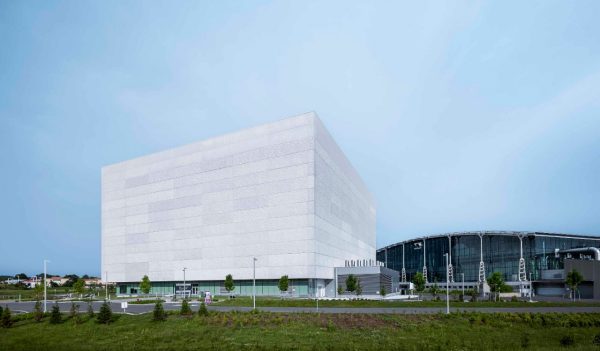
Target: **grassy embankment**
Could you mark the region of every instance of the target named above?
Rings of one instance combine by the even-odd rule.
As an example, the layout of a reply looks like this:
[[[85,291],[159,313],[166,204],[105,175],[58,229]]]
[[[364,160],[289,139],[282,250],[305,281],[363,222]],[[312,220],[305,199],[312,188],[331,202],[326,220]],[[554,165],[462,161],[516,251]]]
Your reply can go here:
[[[385,300],[381,301],[375,300],[319,300],[319,307],[338,307],[342,308],[351,307],[372,307],[376,308],[397,307],[446,307],[445,301],[397,301]],[[451,307],[461,308],[468,307],[553,307],[570,307],[574,306],[585,307],[600,307],[600,302],[582,302],[578,301],[574,302],[567,301],[563,302],[532,302],[524,301],[512,302],[508,301],[502,302],[483,301],[471,302],[450,301]],[[263,297],[257,297],[257,307],[316,307],[316,300],[312,299],[283,299]],[[252,307],[252,297],[238,297],[231,299],[227,297],[220,296],[214,306],[229,306]]]
[[[256,349],[306,349],[385,350],[389,349],[412,350],[442,349],[447,350],[470,350],[561,349],[564,344],[571,344],[569,350],[587,350],[600,347],[593,342],[600,342],[600,314],[489,314],[465,313],[426,315],[321,314],[307,313],[288,314],[236,312],[224,313],[211,312],[208,317],[170,315],[166,322],[153,322],[149,314],[137,316],[120,315],[113,324],[101,325],[85,316],[81,324],[75,324],[74,320],[68,319],[57,325],[50,324],[46,316],[42,322],[34,322],[29,315],[18,316],[20,320],[8,329],[0,329],[0,350],[123,350]]]

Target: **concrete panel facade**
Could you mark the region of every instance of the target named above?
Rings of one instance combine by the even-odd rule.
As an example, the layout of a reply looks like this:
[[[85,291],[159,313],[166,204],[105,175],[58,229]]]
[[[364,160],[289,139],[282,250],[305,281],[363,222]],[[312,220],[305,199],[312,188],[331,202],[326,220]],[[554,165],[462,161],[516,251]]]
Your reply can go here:
[[[375,211],[372,199],[359,177],[314,113],[309,113],[104,167],[102,173],[102,276],[110,281],[135,282],[146,274],[154,281],[181,281],[185,267],[188,281],[223,280],[227,273],[240,280],[252,278],[252,258],[256,256],[256,279],[277,279],[286,273],[292,279],[333,279],[333,266],[343,265],[345,259],[375,258]]]

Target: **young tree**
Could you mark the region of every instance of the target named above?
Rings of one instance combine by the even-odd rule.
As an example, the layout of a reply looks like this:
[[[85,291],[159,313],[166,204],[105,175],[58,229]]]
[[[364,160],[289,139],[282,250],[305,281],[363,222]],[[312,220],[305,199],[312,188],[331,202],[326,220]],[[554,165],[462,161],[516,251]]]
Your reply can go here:
[[[420,295],[425,289],[425,279],[422,273],[421,272],[417,272],[414,277],[413,280],[413,284],[415,285],[415,289],[419,294]]]
[[[62,316],[60,310],[60,309],[57,303],[55,303],[52,308],[50,316],[50,323],[53,324],[58,324],[62,322]]]
[[[352,274],[350,274],[346,279],[346,291],[351,292],[357,291],[356,290],[357,280],[355,276]]]
[[[386,294],[386,289],[384,284],[381,284],[380,287],[380,294],[381,296],[385,296]]]
[[[199,316],[203,317],[208,316],[208,311],[206,306],[204,302],[201,302],[198,313]]]
[[[144,275],[140,283],[140,289],[143,294],[149,294],[151,290],[151,282],[148,277],[147,275]]]
[[[73,284],[73,288],[75,292],[79,294],[81,298],[81,296],[85,291],[85,282],[81,279],[77,279],[77,281]]]
[[[505,283],[501,273],[499,272],[494,272],[487,278],[487,283],[490,287],[490,291],[493,293],[494,301],[496,301],[499,293],[505,288]]]
[[[94,313],[93,306],[91,302],[89,302],[88,305],[87,313],[89,318],[90,318],[90,319],[94,317]]]
[[[192,313],[191,309],[187,300],[188,299],[184,299],[181,306],[180,313],[182,315],[191,315]]]
[[[360,279],[357,279],[356,282],[356,295],[358,296],[362,295],[362,286],[360,282]]]
[[[0,317],[0,325],[4,328],[9,328],[11,327],[13,323],[12,316],[11,312],[8,306],[5,306]]]
[[[289,282],[288,275],[282,275],[278,283],[278,287],[281,293],[287,292],[289,287]]]
[[[578,285],[582,283],[583,281],[583,277],[577,270],[573,269],[568,273],[567,274],[565,282],[570,288],[571,290],[571,296],[573,300],[575,297],[575,292],[577,289]]]
[[[111,307],[109,303],[105,301],[102,305],[98,314],[97,315],[97,322],[101,324],[108,324],[112,322],[112,311]]]
[[[235,287],[233,279],[231,274],[227,274],[225,279],[224,286],[228,293],[231,295],[231,291],[233,291]]]
[[[68,287],[73,287],[74,283],[79,279],[79,276],[75,274],[67,274],[69,275],[65,275],[64,278],[68,278],[68,279],[63,285],[63,286]]]
[[[429,289],[429,291],[435,299],[440,291],[441,290],[437,284],[437,282],[435,282]]]
[[[43,295],[44,288],[43,283],[39,283],[34,286],[34,292],[36,300],[38,300],[42,299]]]
[[[81,323],[81,317],[79,314],[79,305],[72,302],[72,303],[70,311],[70,316],[76,325],[77,324]]]
[[[468,296],[469,294],[471,298],[471,302],[476,302],[478,297],[478,293],[477,289],[472,289],[468,292]]]
[[[69,317],[73,318],[78,314],[79,310],[79,306],[73,302],[72,302],[70,310]]]
[[[33,315],[34,313],[34,319],[36,322],[40,322],[41,321],[43,317],[43,313],[41,303],[39,300],[37,300],[34,306],[34,310]]]
[[[163,321],[167,319],[167,316],[164,310],[161,300],[157,300],[153,311],[153,321]]]
[[[344,292],[344,290],[342,286],[338,286],[337,293],[338,291],[338,295],[342,295]]]

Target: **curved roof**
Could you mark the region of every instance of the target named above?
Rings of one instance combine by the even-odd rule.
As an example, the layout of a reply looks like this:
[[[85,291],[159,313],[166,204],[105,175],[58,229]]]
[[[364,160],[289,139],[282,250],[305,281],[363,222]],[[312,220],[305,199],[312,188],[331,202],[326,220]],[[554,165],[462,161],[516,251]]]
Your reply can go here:
[[[556,237],[578,239],[600,240],[600,236],[580,235],[572,234],[540,232],[522,231],[497,231],[489,230],[487,231],[475,231],[453,232],[429,235],[422,236],[415,238],[398,242],[396,243],[385,246],[377,250],[378,251],[402,244],[426,239],[453,236],[464,236],[475,235],[477,236],[482,235],[484,236],[489,235],[520,236],[524,237],[529,236],[535,236]]]

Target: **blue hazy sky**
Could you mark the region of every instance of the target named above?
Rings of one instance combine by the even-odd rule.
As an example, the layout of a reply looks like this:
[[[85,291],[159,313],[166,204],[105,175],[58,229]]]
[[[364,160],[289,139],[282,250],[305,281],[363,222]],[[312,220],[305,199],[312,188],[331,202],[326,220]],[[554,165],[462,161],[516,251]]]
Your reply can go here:
[[[41,272],[43,258],[50,259],[49,272],[98,274],[100,261],[100,166],[309,111],[316,111],[370,188],[377,201],[377,247],[419,235],[466,230],[525,230],[600,235],[600,1],[569,1],[429,2],[205,1],[0,1],[0,132],[1,236],[0,273]]]

